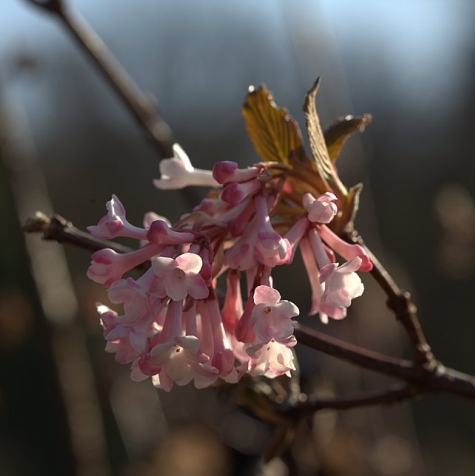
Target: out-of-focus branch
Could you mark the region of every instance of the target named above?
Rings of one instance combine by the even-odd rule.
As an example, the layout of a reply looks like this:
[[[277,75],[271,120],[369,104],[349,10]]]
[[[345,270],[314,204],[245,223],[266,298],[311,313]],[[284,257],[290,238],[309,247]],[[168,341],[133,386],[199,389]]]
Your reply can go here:
[[[394,313],[397,319],[403,326],[410,341],[413,352],[416,365],[433,368],[437,366],[437,362],[426,339],[417,315],[417,309],[412,300],[410,293],[399,288],[399,287],[384,267],[371,251],[365,244],[362,238],[355,230],[345,235],[347,241],[361,245],[365,249],[373,264],[373,268],[370,273],[387,296],[387,305]]]
[[[101,39],[81,16],[77,12],[72,13],[67,7],[65,0],[26,0],[30,3],[58,16],[67,29],[119,96],[156,148],[162,157],[173,157],[172,146],[174,142],[170,128],[163,118],[158,114],[152,102],[138,87]]]
[[[290,414],[305,414],[312,413],[324,409],[328,409],[343,410],[372,405],[379,404],[389,405],[399,403],[412,398],[417,394],[417,389],[410,385],[398,385],[385,390],[370,391],[355,395],[351,395],[347,397],[313,397],[300,403],[289,411]]]

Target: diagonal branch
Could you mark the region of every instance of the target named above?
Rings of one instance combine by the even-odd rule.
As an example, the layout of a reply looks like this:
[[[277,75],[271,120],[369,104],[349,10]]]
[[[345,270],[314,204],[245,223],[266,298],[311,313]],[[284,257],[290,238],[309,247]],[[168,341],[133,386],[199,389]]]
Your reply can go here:
[[[365,244],[362,238],[355,230],[346,234],[345,238],[350,242],[361,245],[365,249],[373,264],[373,268],[370,273],[385,293],[387,296],[387,305],[394,313],[397,319],[403,326],[410,341],[413,352],[416,365],[422,366],[435,367],[437,364],[436,360],[426,339],[417,315],[417,309],[412,300],[410,293],[399,288],[393,279],[380,262]]]
[[[152,142],[162,157],[173,157],[172,146],[174,142],[170,128],[163,118],[158,114],[151,101],[138,87],[101,39],[89,25],[84,18],[77,13],[73,13],[67,8],[65,0],[27,0],[32,4],[42,8],[52,14],[56,15],[64,24],[67,29],[79,45],[83,49],[117,94],[144,131],[146,135]]]

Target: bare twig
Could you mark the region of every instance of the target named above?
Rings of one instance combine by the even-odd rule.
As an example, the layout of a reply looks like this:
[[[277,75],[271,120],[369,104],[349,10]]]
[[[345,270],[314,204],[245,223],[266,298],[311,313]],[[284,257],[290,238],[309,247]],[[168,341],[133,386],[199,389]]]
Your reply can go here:
[[[430,393],[445,393],[475,400],[475,377],[446,367],[434,359],[433,364],[429,366],[422,366],[410,361],[386,356],[345,342],[299,324],[295,328],[295,336],[299,342],[327,354],[349,362],[366,369],[375,371],[404,380],[413,387],[414,396]]]
[[[60,18],[67,29],[93,62],[119,96],[156,148],[162,157],[173,157],[172,145],[174,141],[170,127],[157,112],[149,98],[145,95],[141,91],[101,39],[81,16],[77,13],[73,13],[68,9],[64,0],[27,0],[32,4],[42,8]]]
[[[295,336],[299,342],[324,353],[349,362],[361,367],[383,373],[387,375],[406,380],[410,380],[414,374],[414,363],[410,361],[387,356],[358,346],[327,335],[296,322],[294,330]]]
[[[370,391],[355,395],[351,395],[347,397],[314,397],[300,403],[289,411],[290,415],[299,414],[304,414],[313,413],[320,410],[325,409],[345,410],[354,408],[379,404],[383,404],[387,405],[399,403],[413,398],[417,393],[417,389],[410,385],[398,385],[385,390]]]
[[[413,352],[416,365],[435,368],[437,362],[426,339],[417,315],[417,309],[412,300],[410,293],[399,288],[388,272],[365,244],[362,238],[355,230],[350,233],[346,234],[345,238],[350,242],[359,244],[363,247],[369,256],[373,264],[373,268],[371,274],[387,296],[387,305],[394,313],[397,319],[403,326],[409,338]]]
[[[96,238],[88,233],[78,229],[69,221],[57,214],[49,216],[41,212],[37,211],[34,216],[28,219],[22,229],[26,233],[41,233],[44,240],[55,241],[59,243],[68,243],[92,251],[97,251],[104,248],[110,248],[119,253],[134,251],[130,248],[111,241],[103,240]]]

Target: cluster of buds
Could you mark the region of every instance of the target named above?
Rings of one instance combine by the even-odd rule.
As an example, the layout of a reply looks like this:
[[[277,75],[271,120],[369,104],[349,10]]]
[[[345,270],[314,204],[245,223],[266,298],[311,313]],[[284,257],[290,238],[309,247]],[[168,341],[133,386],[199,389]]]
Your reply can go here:
[[[108,214],[88,230],[96,237],[106,239],[125,237],[139,240],[140,245],[136,251],[120,254],[110,249],[103,249],[93,254],[87,277],[107,288],[109,301],[123,308],[121,315],[103,304],[98,304],[108,352],[113,352],[118,363],[131,364],[133,380],[141,380],[151,377],[155,385],[168,391],[175,384],[184,385],[192,381],[197,388],[209,387],[219,379],[232,383],[237,382],[245,373],[272,378],[289,374],[294,368],[292,347],[296,344],[293,319],[300,311],[292,302],[281,299],[281,294],[273,287],[272,272],[275,266],[290,265],[299,249],[312,291],[311,314],[319,314],[321,321],[344,318],[352,300],[363,293],[363,285],[356,272],[371,270],[371,262],[361,246],[344,242],[332,229],[332,222],[340,212],[336,195],[330,191],[320,192],[311,178],[313,171],[302,163],[298,167],[278,162],[263,162],[242,170],[233,162],[217,162],[212,171],[195,169],[180,146],[174,145],[175,157],[160,162],[161,178],[154,183],[162,189],[181,188],[190,185],[201,185],[214,188],[202,202],[172,226],[167,219],[152,213],[145,214],[143,227],[132,226],[127,220],[124,207],[115,195],[107,204]],[[146,269],[138,279],[124,276],[140,265]],[[225,292],[219,298],[218,283],[225,284]],[[343,263],[337,263],[335,253]]]

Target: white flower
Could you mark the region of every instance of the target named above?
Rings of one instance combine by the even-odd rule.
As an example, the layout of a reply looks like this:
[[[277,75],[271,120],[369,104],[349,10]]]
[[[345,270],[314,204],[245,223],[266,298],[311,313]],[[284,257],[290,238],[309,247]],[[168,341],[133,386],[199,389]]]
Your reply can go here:
[[[254,325],[256,334],[260,340],[264,343],[274,340],[278,342],[288,341],[293,333],[294,327],[291,318],[296,316],[300,313],[298,307],[290,301],[282,300],[279,291],[264,285],[259,285],[254,292],[254,299],[255,307],[253,308],[249,324]]]
[[[263,375],[268,378],[274,378],[281,375],[291,376],[291,370],[295,370],[295,368],[292,350],[286,345],[278,342],[273,339],[265,344],[259,344],[248,348],[247,352],[250,357],[249,366],[249,373],[253,376],[259,376]],[[296,341],[291,342],[294,346]]]
[[[185,187],[194,185],[214,187],[220,187],[220,184],[214,179],[210,170],[195,169],[187,155],[178,143],[173,145],[174,157],[162,160],[159,165],[161,175],[161,179],[154,179],[154,185],[160,189],[180,189]]]
[[[321,298],[322,302],[334,305],[341,308],[346,308],[350,306],[351,300],[362,295],[364,288],[360,278],[356,273],[359,269],[362,262],[361,258],[356,257],[340,266],[336,263],[330,264],[321,269],[320,277],[320,281],[325,284],[325,290]]]

